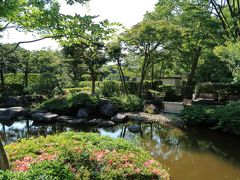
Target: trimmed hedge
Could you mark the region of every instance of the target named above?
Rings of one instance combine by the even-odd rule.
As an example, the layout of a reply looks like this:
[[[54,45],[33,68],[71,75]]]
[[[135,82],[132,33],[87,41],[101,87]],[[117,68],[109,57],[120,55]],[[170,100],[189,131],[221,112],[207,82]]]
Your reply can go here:
[[[0,171],[0,179],[12,180],[39,179],[57,179],[61,180],[82,179],[159,179],[169,180],[170,178],[168,173],[159,162],[153,160],[149,153],[134,145],[129,143],[123,139],[113,139],[109,137],[91,133],[81,133],[67,132],[65,133],[32,139],[28,140],[24,139],[17,143],[10,144],[5,147],[7,153],[10,161],[11,170],[5,171]]]

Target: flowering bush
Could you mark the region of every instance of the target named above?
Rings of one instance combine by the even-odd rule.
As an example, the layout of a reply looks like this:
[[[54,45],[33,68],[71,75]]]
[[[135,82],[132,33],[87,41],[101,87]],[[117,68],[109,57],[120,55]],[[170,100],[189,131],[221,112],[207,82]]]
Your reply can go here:
[[[96,134],[92,133],[81,133],[67,132],[61,134],[44,137],[40,137],[36,139],[24,140],[20,142],[11,144],[6,146],[6,150],[8,154],[11,166],[11,171],[0,172],[0,179],[166,179],[166,180],[170,179],[168,172],[164,169],[160,163],[152,159],[148,153],[122,139],[114,139]]]

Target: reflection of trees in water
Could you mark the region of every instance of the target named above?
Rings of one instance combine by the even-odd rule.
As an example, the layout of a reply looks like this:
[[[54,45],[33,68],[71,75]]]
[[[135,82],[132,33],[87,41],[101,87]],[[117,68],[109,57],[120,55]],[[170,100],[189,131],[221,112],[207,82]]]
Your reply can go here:
[[[234,137],[223,134],[219,134],[213,131],[201,129],[191,128],[181,130],[177,128],[163,127],[158,124],[141,124],[142,129],[142,133],[135,134],[128,131],[127,127],[131,124],[121,124],[117,126],[108,128],[100,128],[89,126],[71,126],[64,124],[60,124],[56,123],[52,124],[43,124],[30,121],[20,121],[15,123],[9,122],[0,125],[0,134],[4,144],[15,141],[21,138],[28,138],[32,136],[36,136],[52,134],[68,131],[85,132],[94,132],[96,133],[105,132],[111,136],[111,133],[115,133],[115,137],[119,137],[124,138],[137,145],[137,146],[141,146],[145,149],[151,152],[154,157],[160,157],[164,159],[170,159],[177,160],[184,156],[189,155],[188,151],[189,152],[194,152],[198,153],[211,152],[214,154],[230,159],[233,161],[240,161],[240,143],[238,139]]]
[[[232,161],[240,161],[240,156],[239,152],[240,148],[240,141],[235,137],[231,137],[225,134],[219,134],[213,131],[204,129],[199,130],[195,128],[185,129],[186,130],[181,130],[177,128],[170,128],[162,127],[157,124],[144,124],[142,126],[144,133],[144,137],[142,140],[142,146],[146,149],[151,152],[154,157],[161,157],[165,159],[171,158],[169,159],[177,160],[184,156],[190,156],[192,152],[196,153],[208,153],[210,152],[216,155]],[[199,156],[195,156],[196,159]]]

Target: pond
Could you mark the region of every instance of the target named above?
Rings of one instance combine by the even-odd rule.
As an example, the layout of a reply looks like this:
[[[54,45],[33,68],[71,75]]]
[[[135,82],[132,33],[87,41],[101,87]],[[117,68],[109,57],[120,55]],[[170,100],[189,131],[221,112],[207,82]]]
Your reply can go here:
[[[0,131],[4,145],[24,137],[28,138],[34,136],[53,134],[58,132],[69,131],[94,132],[109,136],[115,138],[119,137],[124,138],[150,152],[153,157],[161,162],[165,166],[170,168],[170,172],[172,179],[183,180],[200,180],[204,179],[219,180],[225,179],[234,180],[240,179],[240,142],[239,137],[229,135],[205,129],[187,128],[189,129],[181,129],[174,127],[163,127],[157,124],[142,124],[143,133],[134,134],[128,131],[126,123],[112,128],[99,128],[75,126],[72,127],[60,124],[54,124],[50,125],[38,124],[29,120],[19,121],[5,125],[1,124]]]

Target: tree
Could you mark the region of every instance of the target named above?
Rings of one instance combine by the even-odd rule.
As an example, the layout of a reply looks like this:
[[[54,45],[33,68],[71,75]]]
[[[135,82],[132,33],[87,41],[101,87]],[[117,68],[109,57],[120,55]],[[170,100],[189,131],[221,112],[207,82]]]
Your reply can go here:
[[[68,47],[66,47],[64,48],[65,54],[69,57],[73,58],[77,60],[83,64],[87,67],[87,71],[91,77],[92,83],[92,94],[95,94],[96,83],[97,79],[100,74],[100,68],[109,60],[106,58],[106,54],[104,44],[95,42],[89,45],[84,43],[74,44]]]
[[[200,63],[204,63],[205,60],[203,59],[210,51],[213,55],[213,48],[217,45],[224,42],[223,34],[221,31],[221,26],[217,19],[212,16],[212,12],[209,7],[209,3],[203,0],[185,1],[177,1],[165,0],[159,2],[156,6],[154,12],[146,14],[145,18],[148,19],[157,21],[158,20],[167,19],[171,23],[177,26],[182,29],[181,41],[179,41],[179,37],[174,40],[172,38],[172,44],[175,44],[172,49],[167,50],[171,52],[164,53],[170,55],[174,61],[173,65],[175,66],[177,70],[182,69],[178,72],[184,73],[185,72],[188,76],[187,85],[191,86],[196,83],[196,74],[198,71],[198,67]]]
[[[240,81],[240,42],[235,43],[229,42],[228,42],[224,45],[216,47],[214,51],[217,56],[224,62],[227,62],[230,70],[231,71],[235,81]]]
[[[73,29],[75,29],[75,34],[68,39],[64,39],[60,42],[65,46],[64,51],[65,55],[78,61],[85,65],[87,67],[87,71],[91,77],[92,83],[92,94],[95,94],[96,81],[100,73],[100,68],[110,60],[107,57],[107,53],[105,45],[105,42],[110,40],[113,34],[117,30],[113,27],[120,24],[116,23],[110,23],[109,21],[105,20],[98,23],[94,23],[92,17],[87,18],[90,23],[86,24],[87,29],[82,28],[77,26],[76,24],[72,24]],[[83,37],[85,38],[81,38],[81,34]],[[79,39],[78,32],[80,36]]]
[[[128,51],[130,51],[134,53],[139,56],[140,56],[139,60],[141,64],[141,70],[140,81],[137,94],[140,96],[141,95],[142,87],[147,71],[152,63],[153,63],[154,59],[153,55],[157,53],[155,52],[160,52],[169,47],[171,41],[176,38],[180,36],[180,32],[178,28],[174,25],[164,20],[158,21],[153,21],[147,20],[149,21],[144,21],[136,25],[125,33],[123,37],[123,41]]]
[[[214,0],[209,0],[210,4],[214,10],[215,11],[212,11],[220,21],[222,25],[224,32],[228,38],[236,40],[239,40],[240,36],[240,17],[239,19],[240,13],[240,1],[238,0],[220,0],[222,1]]]
[[[14,28],[20,31],[31,32],[35,32],[43,36],[38,39],[27,41],[23,41],[16,43],[16,46],[8,52],[4,53],[7,54],[11,53],[16,50],[19,45],[25,43],[30,43],[42,40],[48,38],[57,39],[66,38],[70,36],[74,36],[76,33],[75,28],[72,28],[72,25],[85,26],[90,26],[89,22],[89,18],[95,18],[91,16],[83,16],[77,15],[73,16],[65,15],[60,13],[60,6],[57,1],[41,0],[11,0],[5,1],[1,0],[0,3],[0,33],[10,28]],[[66,0],[68,4],[73,5],[71,4],[78,3],[84,4],[90,0]],[[78,27],[77,34],[79,38],[80,32]]]
[[[119,75],[122,85],[123,88],[125,93],[127,94],[127,89],[124,73],[122,67],[122,59],[124,56],[124,54],[122,52],[121,42],[120,41],[116,41],[114,42],[113,42],[109,44],[108,45],[107,50],[108,48],[108,54],[110,58],[111,60],[112,58],[112,60],[117,62],[117,64]]]
[[[4,93],[5,91],[5,73],[10,72],[16,72],[17,67],[19,62],[19,57],[17,53],[15,53],[9,54],[4,56],[3,54],[8,51],[13,47],[16,46],[13,44],[5,44],[0,46],[0,70],[1,88]]]

